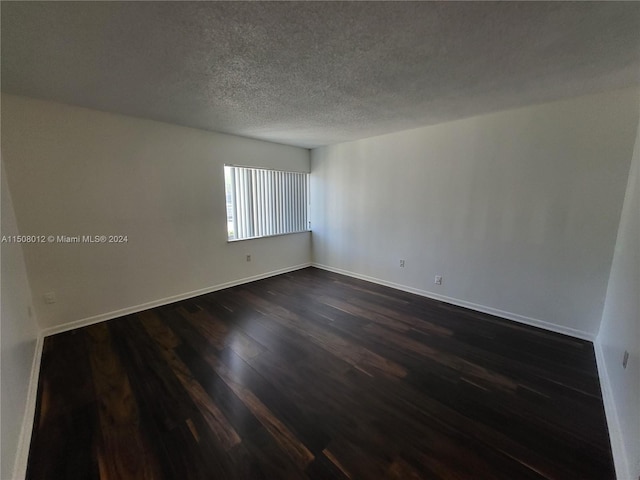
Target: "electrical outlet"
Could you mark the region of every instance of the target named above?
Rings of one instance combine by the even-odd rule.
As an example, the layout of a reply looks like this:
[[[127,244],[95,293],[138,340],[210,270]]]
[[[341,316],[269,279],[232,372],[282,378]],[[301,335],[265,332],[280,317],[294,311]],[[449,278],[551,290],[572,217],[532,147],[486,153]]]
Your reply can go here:
[[[623,359],[622,364],[623,368],[626,369],[629,357],[629,352],[625,350],[623,355]]]
[[[434,281],[435,284],[438,285],[442,285],[442,276],[440,275],[436,275]]]
[[[47,304],[52,304],[56,303],[56,297],[54,292],[48,292],[44,294],[44,302]]]
[[[251,255],[249,254],[246,255],[246,260],[247,262],[251,262]]]
[[[399,265],[402,268],[406,267],[405,266],[405,260],[400,260]]]

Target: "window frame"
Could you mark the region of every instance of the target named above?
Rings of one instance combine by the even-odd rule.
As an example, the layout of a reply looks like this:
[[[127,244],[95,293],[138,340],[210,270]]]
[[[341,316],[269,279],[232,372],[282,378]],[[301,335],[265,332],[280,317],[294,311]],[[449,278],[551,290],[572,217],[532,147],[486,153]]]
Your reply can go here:
[[[223,166],[224,189],[225,195],[225,216],[227,220],[226,235],[228,243],[287,235],[302,233],[306,233],[311,231],[310,215],[310,172],[298,171],[257,166],[232,164],[226,163]],[[230,193],[231,197],[231,207],[234,236],[237,236],[238,228],[238,197],[236,193],[236,186],[235,177],[237,168],[268,172],[273,173],[280,173],[300,175],[304,175],[304,185],[305,191],[303,220],[306,225],[303,229],[262,235],[254,235],[249,237],[237,238],[229,238],[229,203],[227,199]],[[227,187],[227,168],[231,168],[232,178],[231,184],[232,188],[232,192],[228,192]],[[277,222],[282,221],[282,214],[274,210],[270,213],[277,216]],[[255,206],[252,200],[250,209],[252,219]],[[251,189],[255,190],[257,188],[254,184]],[[269,206],[273,203],[268,200]]]

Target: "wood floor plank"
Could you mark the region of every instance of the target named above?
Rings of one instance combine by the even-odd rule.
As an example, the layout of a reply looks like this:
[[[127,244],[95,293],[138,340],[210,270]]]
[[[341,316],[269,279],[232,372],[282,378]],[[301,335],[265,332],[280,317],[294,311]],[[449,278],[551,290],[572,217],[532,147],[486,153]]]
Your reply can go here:
[[[234,371],[218,361],[215,361],[215,370],[229,387],[244,403],[247,407],[265,427],[280,446],[303,471],[314,458],[313,455],[295,436],[260,400],[250,389],[242,385],[234,375]]]
[[[105,322],[85,329],[89,345],[89,360],[99,406],[98,410],[100,422],[101,442],[98,443],[98,462],[101,479],[109,480],[124,479],[154,479],[159,477],[148,441],[144,434],[139,428],[139,409],[132,391],[128,377],[112,347],[109,330]]]
[[[185,300],[45,339],[27,479],[242,479],[343,479],[606,480],[615,476],[592,343],[319,269],[308,268]]]
[[[228,476],[233,469],[222,445],[217,442],[216,433],[209,428],[199,409],[172,370],[165,362],[156,342],[148,335],[140,322],[128,323],[117,321],[110,323],[110,328],[113,332],[114,343],[125,368],[132,380],[132,387],[140,405],[144,407],[140,409],[140,426],[147,433],[155,453],[155,459],[165,479],[182,478],[201,480],[209,478],[208,471],[220,471]]]
[[[300,441],[262,402],[247,386],[243,385],[238,377],[238,369],[231,369],[217,358],[212,352],[204,353],[205,360],[227,385],[263,425],[280,446],[302,471],[314,459],[313,455]],[[228,342],[218,342],[210,336],[210,332],[206,329],[199,329],[197,323],[190,322],[206,338],[215,345],[222,346]],[[237,349],[231,348],[231,350],[237,353]],[[199,346],[202,342],[197,342]],[[256,355],[248,357],[252,358]]]
[[[27,476],[31,479],[46,480],[51,478],[66,479],[84,478],[89,479],[99,479],[99,472],[97,458],[93,445],[99,432],[97,405],[89,361],[89,357],[83,334],[75,331],[62,333],[45,339],[39,381],[39,391],[31,444],[31,454],[28,461]]]
[[[199,357],[195,351],[183,344],[177,352],[211,397],[216,400],[220,408],[241,437],[243,444],[248,451],[254,455],[261,468],[268,476],[267,478],[304,478],[302,471],[287,454],[269,432],[254,414],[217,373],[210,368],[206,361]]]
[[[310,427],[297,407],[287,398],[278,392],[252,369],[234,350],[230,349],[214,352],[206,345],[206,334],[183,323],[173,323],[174,327],[191,347],[198,353],[242,401],[278,442],[282,448],[300,467],[304,467],[313,459],[313,455],[307,448],[311,448],[315,451],[321,450],[327,444],[320,429]]]
[[[240,443],[241,439],[219,409],[201,386],[193,377],[185,364],[178,358],[173,349],[181,343],[170,329],[158,319],[154,321],[142,321],[150,336],[160,344],[160,350],[167,364],[197,407],[205,421],[223,449],[228,450]],[[188,424],[191,430],[194,430],[193,420],[189,419]]]
[[[316,344],[351,364],[356,368],[372,375],[376,371],[403,378],[407,373],[403,367],[376,354],[367,349],[352,343],[339,336],[320,328],[294,313],[278,305],[270,303],[251,293],[243,290],[239,290],[240,296],[257,307],[258,311],[266,312],[269,318],[294,331]]]

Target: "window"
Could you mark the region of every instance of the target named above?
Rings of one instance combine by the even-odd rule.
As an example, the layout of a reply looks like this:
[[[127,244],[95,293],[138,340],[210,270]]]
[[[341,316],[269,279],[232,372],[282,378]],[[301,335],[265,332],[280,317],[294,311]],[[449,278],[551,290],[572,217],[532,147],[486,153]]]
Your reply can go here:
[[[224,166],[225,180],[228,240],[238,240],[308,231],[308,174],[247,167]]]

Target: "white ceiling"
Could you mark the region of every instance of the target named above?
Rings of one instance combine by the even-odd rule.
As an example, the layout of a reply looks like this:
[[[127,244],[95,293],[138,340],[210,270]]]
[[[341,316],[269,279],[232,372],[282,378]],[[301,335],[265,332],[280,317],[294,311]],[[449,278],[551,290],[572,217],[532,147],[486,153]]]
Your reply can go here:
[[[307,147],[331,144],[536,103],[640,83],[640,2],[379,2],[64,2],[6,2],[1,3],[2,91],[184,125]]]

